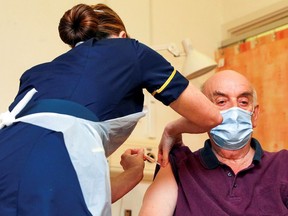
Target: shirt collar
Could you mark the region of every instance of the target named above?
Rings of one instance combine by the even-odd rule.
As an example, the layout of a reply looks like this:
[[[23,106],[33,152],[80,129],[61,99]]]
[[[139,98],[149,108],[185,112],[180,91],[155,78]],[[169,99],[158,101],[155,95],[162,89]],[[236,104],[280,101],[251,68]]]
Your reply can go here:
[[[216,156],[212,150],[210,139],[206,140],[203,148],[201,149],[200,150],[200,159],[203,166],[208,169],[214,169],[220,165],[220,163]],[[254,138],[252,138],[251,141],[251,146],[255,151],[255,152],[253,159],[253,164],[260,163],[262,155],[263,155],[263,151],[259,142]]]

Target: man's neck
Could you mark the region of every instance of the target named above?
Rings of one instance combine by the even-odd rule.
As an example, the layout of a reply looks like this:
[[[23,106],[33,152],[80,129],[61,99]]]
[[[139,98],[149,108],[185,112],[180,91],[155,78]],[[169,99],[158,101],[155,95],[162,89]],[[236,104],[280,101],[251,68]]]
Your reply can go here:
[[[250,145],[250,143],[249,143],[241,149],[237,150],[226,150],[214,145],[212,148],[213,151],[216,156],[221,163],[225,164],[231,168],[235,174],[251,165],[255,152],[255,151]]]

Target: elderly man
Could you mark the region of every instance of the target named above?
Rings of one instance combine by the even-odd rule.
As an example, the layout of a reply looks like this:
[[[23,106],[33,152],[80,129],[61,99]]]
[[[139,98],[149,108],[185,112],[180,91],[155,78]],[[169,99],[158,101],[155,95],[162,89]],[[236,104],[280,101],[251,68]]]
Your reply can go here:
[[[202,89],[203,93],[220,109],[223,117],[223,122],[208,133],[210,139],[205,142],[204,147],[195,152],[191,152],[189,148],[183,145],[175,146],[170,154],[170,162],[167,166],[160,169],[154,181],[148,189],[145,195],[140,213],[141,216],[152,215],[162,216],[175,215],[191,215],[204,216],[211,215],[216,216],[233,215],[288,215],[288,170],[286,166],[288,162],[288,151],[284,150],[274,153],[263,151],[258,141],[252,137],[252,130],[256,127],[259,111],[259,107],[255,90],[250,83],[243,75],[231,70],[226,70],[217,73],[205,82]],[[163,134],[163,139],[183,144],[179,132],[179,120],[167,125]],[[181,127],[186,127],[182,123]]]

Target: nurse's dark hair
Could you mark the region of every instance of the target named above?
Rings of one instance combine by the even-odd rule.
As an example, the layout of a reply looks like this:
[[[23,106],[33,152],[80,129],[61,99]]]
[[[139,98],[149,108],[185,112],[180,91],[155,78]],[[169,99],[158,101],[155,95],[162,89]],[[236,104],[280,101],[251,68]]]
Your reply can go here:
[[[90,6],[85,4],[78,4],[69,10],[65,12],[63,16],[60,20],[58,28],[59,34],[63,42],[73,47],[79,42],[88,40],[92,38],[99,40],[106,38],[112,35],[119,35],[120,31],[125,31],[128,38],[125,26],[123,22],[116,12],[111,9],[111,8],[104,4],[98,4]]]

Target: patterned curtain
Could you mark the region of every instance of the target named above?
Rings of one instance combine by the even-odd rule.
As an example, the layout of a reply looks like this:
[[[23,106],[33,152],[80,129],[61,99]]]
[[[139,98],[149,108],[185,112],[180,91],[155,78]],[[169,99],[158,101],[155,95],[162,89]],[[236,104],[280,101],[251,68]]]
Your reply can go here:
[[[259,140],[265,150],[272,151],[283,149],[288,149],[288,29],[274,31],[273,33],[263,36],[256,37],[252,40],[246,41],[223,48],[219,48],[216,52],[216,59],[221,67],[219,66],[217,70],[218,71],[225,69],[232,69],[245,75],[252,83],[256,89],[258,96],[258,101],[260,108],[260,114],[257,126],[254,130],[253,135],[255,138]]]

